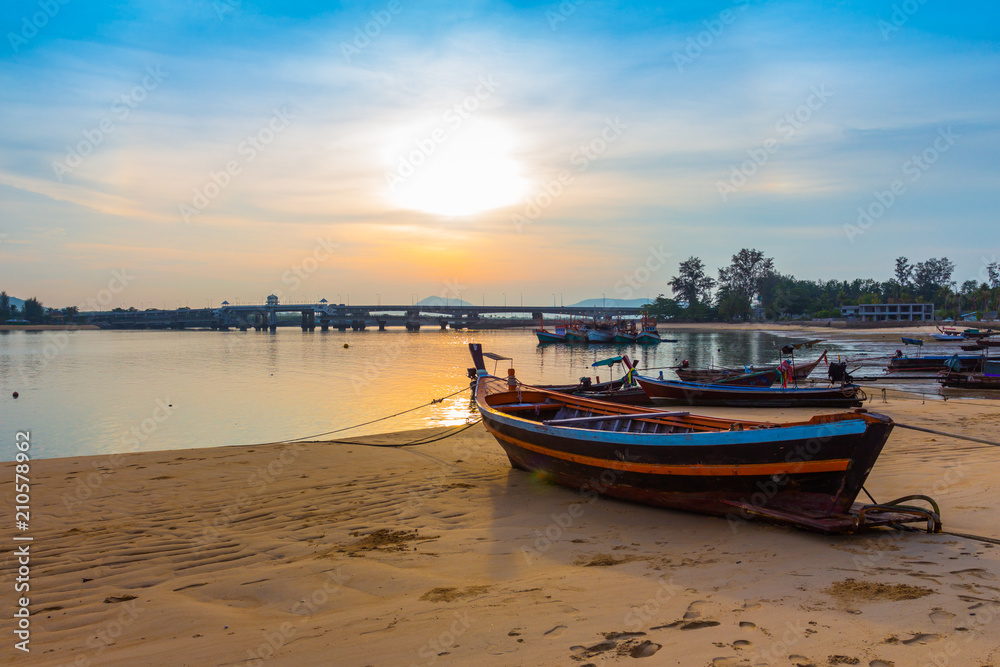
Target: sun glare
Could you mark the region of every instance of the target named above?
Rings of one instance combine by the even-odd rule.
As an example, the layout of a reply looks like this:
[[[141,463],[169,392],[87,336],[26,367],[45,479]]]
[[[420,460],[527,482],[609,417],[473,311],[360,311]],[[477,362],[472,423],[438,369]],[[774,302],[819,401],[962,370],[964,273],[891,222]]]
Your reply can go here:
[[[410,139],[407,144],[392,152],[395,160],[386,179],[389,197],[396,206],[449,217],[468,216],[515,203],[526,194],[527,184],[521,173],[521,167],[511,155],[513,140],[510,133],[495,123],[470,119],[453,129],[438,128],[417,139]]]

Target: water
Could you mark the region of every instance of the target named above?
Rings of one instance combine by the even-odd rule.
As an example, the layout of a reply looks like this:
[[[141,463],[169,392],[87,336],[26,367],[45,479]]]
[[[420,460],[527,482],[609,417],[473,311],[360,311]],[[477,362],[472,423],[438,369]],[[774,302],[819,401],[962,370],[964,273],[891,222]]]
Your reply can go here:
[[[609,379],[609,368],[591,369],[593,361],[627,353],[643,368],[666,367],[686,358],[694,366],[774,363],[779,346],[805,337],[750,331],[700,332],[662,332],[679,342],[646,347],[632,345],[570,346],[539,346],[530,330],[458,331],[312,332],[282,328],[275,332],[155,331],[0,332],[0,438],[11,444],[17,430],[30,430],[34,458],[43,458],[262,443],[325,433],[406,410],[468,387],[467,369],[471,364],[466,343],[481,342],[486,350],[513,357],[518,377],[527,383],[570,384],[585,375]],[[339,434],[349,436],[463,423],[477,414],[466,391],[435,405]],[[899,345],[827,338],[818,349],[829,348],[832,361],[837,353],[889,355]],[[797,357],[812,361],[820,350],[802,351]],[[0,452],[0,461],[13,459],[12,445]],[[936,384],[929,380],[922,389],[936,393]],[[506,362],[499,363],[498,373],[505,375]]]

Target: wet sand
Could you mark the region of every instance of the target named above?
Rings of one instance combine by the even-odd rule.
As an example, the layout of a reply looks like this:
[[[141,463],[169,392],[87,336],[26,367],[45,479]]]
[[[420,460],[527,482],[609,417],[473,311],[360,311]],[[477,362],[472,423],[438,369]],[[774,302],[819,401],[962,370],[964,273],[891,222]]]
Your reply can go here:
[[[834,537],[587,497],[510,468],[504,453],[480,424],[446,439],[406,449],[329,443],[238,447],[42,460],[31,463],[31,654],[15,651],[10,630],[16,562],[9,537],[3,540],[3,665],[586,665],[623,664],[736,666],[741,665],[1000,665],[1000,547],[947,535],[892,532]],[[1000,449],[896,428],[866,485],[878,501],[924,492],[939,501],[946,530],[1000,537]],[[985,401],[929,401],[894,395],[865,406],[906,423],[993,439],[1000,421],[1000,405]],[[785,421],[816,411],[703,408],[699,412]],[[456,431],[442,429],[367,437],[358,442],[391,446]],[[12,464],[2,464],[0,491],[5,516],[13,516]]]

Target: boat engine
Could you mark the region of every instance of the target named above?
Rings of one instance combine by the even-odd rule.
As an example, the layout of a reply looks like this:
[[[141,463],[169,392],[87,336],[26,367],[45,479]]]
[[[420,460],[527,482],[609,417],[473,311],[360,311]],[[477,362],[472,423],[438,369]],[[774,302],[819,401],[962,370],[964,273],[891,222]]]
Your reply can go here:
[[[853,378],[847,371],[847,362],[842,362],[840,363],[830,363],[828,367],[828,375],[830,382],[834,384],[838,383],[842,384],[848,384],[853,382]]]

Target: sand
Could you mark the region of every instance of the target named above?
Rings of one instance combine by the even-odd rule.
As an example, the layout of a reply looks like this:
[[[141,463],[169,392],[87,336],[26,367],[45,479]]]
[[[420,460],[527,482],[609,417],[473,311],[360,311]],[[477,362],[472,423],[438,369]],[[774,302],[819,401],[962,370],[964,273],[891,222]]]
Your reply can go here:
[[[9,537],[4,537],[1,665],[588,665],[633,664],[715,666],[765,665],[1000,666],[1000,547],[948,535],[888,532],[836,537],[586,497],[510,467],[502,451],[480,424],[447,439],[407,449],[320,443],[222,448],[32,461],[31,653],[16,652],[10,629],[16,564]],[[896,429],[869,479],[868,489],[879,501],[914,493],[929,493],[940,502],[946,529],[1000,537],[1000,449]],[[931,401],[895,397],[867,405],[903,422],[994,438],[1000,418],[1000,402]],[[387,445],[455,431],[442,429],[363,438],[365,443]],[[704,413],[795,419],[802,412],[703,408]],[[13,516],[12,465],[3,464],[0,487],[4,516]]]

